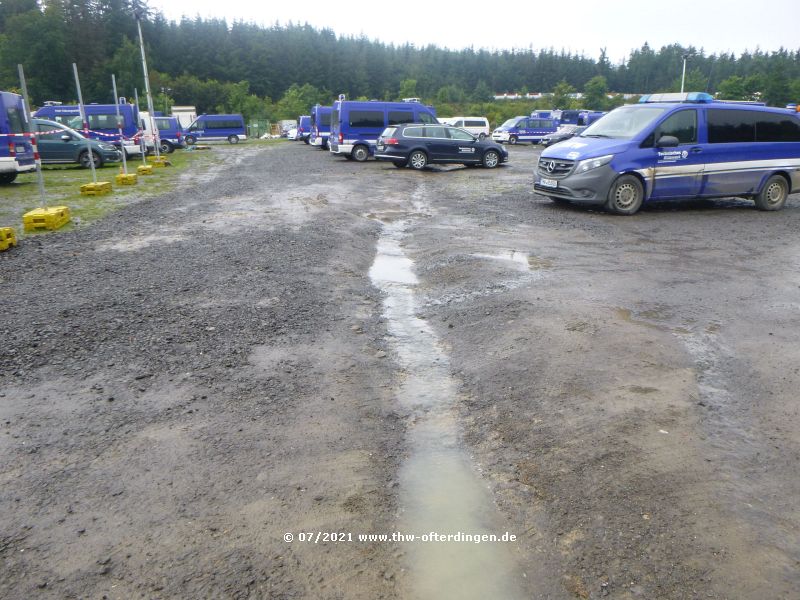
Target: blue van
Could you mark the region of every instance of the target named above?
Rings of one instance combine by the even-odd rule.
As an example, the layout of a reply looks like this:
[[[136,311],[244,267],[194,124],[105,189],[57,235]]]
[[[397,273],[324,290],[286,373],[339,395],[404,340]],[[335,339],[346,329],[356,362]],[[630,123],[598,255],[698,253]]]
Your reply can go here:
[[[37,118],[55,121],[80,132],[91,139],[113,144],[119,148],[124,148],[126,156],[141,155],[140,141],[141,131],[140,127],[139,112],[135,105],[127,103],[122,97],[119,105],[111,104],[88,104],[84,106],[88,124],[88,132],[84,129],[78,105],[48,105],[37,110],[33,116]],[[119,130],[117,122],[117,106],[122,120],[122,140],[120,140]]]
[[[543,138],[557,131],[559,123],[557,119],[536,117],[519,116],[508,120],[494,130],[492,134],[492,138],[495,142],[502,143],[507,143],[511,145],[524,142],[528,142],[532,144],[540,143]]]
[[[311,111],[311,124],[312,130],[310,140],[311,145],[317,146],[327,150],[328,146],[328,141],[330,130],[332,107],[328,106],[323,106],[318,104],[313,107]]]
[[[236,144],[241,140],[246,140],[247,138],[244,120],[242,114],[224,114],[210,115],[204,114],[197,117],[194,122],[183,132],[186,145],[193,145],[200,141],[221,141],[226,140],[231,144]]]
[[[312,119],[310,115],[302,115],[298,117],[298,124],[296,138],[294,139],[304,141],[306,144],[310,144],[311,131],[312,127]]]
[[[402,102],[362,101],[348,101],[341,95],[339,100],[335,101],[332,108],[329,147],[331,153],[361,162],[366,161],[370,155],[374,155],[377,139],[387,126],[410,123],[438,124],[435,109],[416,101]]]
[[[7,184],[13,182],[19,173],[35,171],[37,167],[32,143],[29,135],[31,127],[27,119],[23,99],[20,95],[9,92],[0,91],[0,184]]]
[[[155,116],[153,119],[158,130],[159,140],[159,148],[161,153],[168,154],[174,152],[175,149],[184,147],[184,137],[181,125],[178,121],[177,117]]]
[[[535,171],[534,190],[554,200],[603,205],[611,212],[626,215],[635,214],[645,201],[690,198],[712,198],[738,196],[753,199],[759,210],[778,210],[783,207],[789,194],[800,189],[800,116],[785,109],[718,101],[704,92],[683,94],[655,94],[642,97],[639,104],[623,106],[610,112],[577,136],[543,151]]]

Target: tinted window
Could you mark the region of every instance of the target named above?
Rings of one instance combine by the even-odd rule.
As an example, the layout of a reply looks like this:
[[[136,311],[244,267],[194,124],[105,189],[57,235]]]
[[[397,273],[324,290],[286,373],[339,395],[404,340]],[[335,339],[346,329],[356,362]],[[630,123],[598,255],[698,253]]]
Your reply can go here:
[[[755,142],[755,126],[758,113],[754,111],[708,109],[708,143],[730,143]]]
[[[240,129],[243,127],[242,122],[235,119],[223,119],[221,120],[207,120],[205,123],[205,129]]]
[[[116,130],[118,127],[116,114],[91,114],[87,116],[90,129],[112,129]]]
[[[418,116],[419,116],[418,121],[424,123],[429,123],[433,124],[438,123],[437,119],[432,115],[426,112],[420,112]]]
[[[331,120],[331,113],[323,113],[321,114],[320,115],[320,125],[323,126],[330,126]]]
[[[8,107],[7,112],[7,116],[9,127],[9,133],[22,133],[26,132],[25,122],[22,116],[22,111],[15,107]]]
[[[697,142],[697,110],[683,110],[670,115],[656,130],[655,139],[656,141],[663,136],[673,136],[677,138],[681,144],[689,144]]]
[[[425,137],[430,138],[446,138],[448,137],[444,126],[429,126],[425,128]]]
[[[402,134],[406,137],[410,137],[419,138],[423,137],[423,127],[407,127]]]
[[[68,134],[63,130],[57,129],[52,125],[40,123],[36,125],[36,129],[39,134],[38,138],[49,140],[53,140],[60,139],[62,135]]]
[[[413,112],[409,111],[392,111],[390,110],[388,114],[389,125],[394,125],[414,122]]]
[[[384,128],[384,115],[383,111],[352,110],[349,116],[349,123],[350,127],[380,128]]]
[[[465,121],[465,126],[470,127],[485,127],[486,125],[487,124],[483,121],[479,120],[469,120]]]
[[[165,119],[156,119],[155,121],[158,129],[161,130],[165,130],[170,129],[170,124],[169,120]]]
[[[785,115],[770,113],[758,113],[756,125],[756,140],[760,142],[796,142],[800,141],[800,120],[789,115]]]
[[[467,132],[463,130],[457,129],[448,129],[451,138],[457,140],[470,141],[474,140],[474,136]]]

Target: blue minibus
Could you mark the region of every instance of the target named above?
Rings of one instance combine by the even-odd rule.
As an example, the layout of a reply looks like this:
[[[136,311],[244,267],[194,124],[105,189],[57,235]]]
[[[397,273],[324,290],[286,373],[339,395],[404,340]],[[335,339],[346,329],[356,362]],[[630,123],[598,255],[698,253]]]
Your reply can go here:
[[[365,161],[374,153],[377,140],[387,126],[412,123],[438,124],[435,109],[416,101],[391,102],[377,101],[347,101],[342,95],[339,100],[334,102],[331,115],[331,129],[329,139],[329,149],[331,153],[361,162]]]
[[[0,184],[7,184],[13,182],[19,173],[36,171],[36,162],[32,143],[29,135],[31,127],[27,119],[23,99],[20,95],[9,92],[0,91]]]
[[[311,122],[312,130],[310,140],[311,145],[317,146],[327,150],[328,146],[328,141],[330,130],[332,107],[328,106],[323,106],[318,104],[313,107],[311,111]]]
[[[642,97],[639,104],[623,106],[608,113],[577,136],[546,149],[542,153],[535,171],[534,190],[554,200],[603,205],[610,212],[626,215],[635,214],[646,201],[692,198],[742,197],[752,199],[758,209],[772,211],[782,209],[790,193],[800,190],[800,116],[786,109],[719,101],[704,93],[656,94]]]
[[[220,114],[212,115],[202,114],[184,131],[184,138],[187,145],[193,145],[200,141],[222,141],[226,140],[231,144],[236,144],[241,140],[246,140],[247,138],[244,120],[242,114]]]
[[[560,122],[554,118],[549,118],[518,116],[506,121],[492,132],[492,138],[495,142],[513,145],[518,143],[527,142],[533,144],[540,143],[544,137],[556,132]]]
[[[312,117],[309,115],[302,115],[298,117],[298,124],[296,138],[294,139],[303,141],[307,144],[310,144],[310,139],[312,131]]]
[[[111,104],[88,104],[84,106],[88,124],[88,132],[84,129],[78,105],[48,105],[37,110],[33,116],[37,118],[55,121],[80,132],[91,139],[113,144],[119,148],[124,148],[127,156],[141,154],[139,143],[141,134],[139,116],[139,112],[136,106],[128,103],[122,98],[119,105]],[[120,138],[117,120],[117,109],[118,107],[122,125],[122,141]]]

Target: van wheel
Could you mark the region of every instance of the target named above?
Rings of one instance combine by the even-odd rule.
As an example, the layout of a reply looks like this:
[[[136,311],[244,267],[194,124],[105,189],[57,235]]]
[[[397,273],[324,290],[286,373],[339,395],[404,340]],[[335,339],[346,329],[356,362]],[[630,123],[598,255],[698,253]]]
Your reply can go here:
[[[511,136],[508,141],[509,144],[512,145],[516,145],[518,141],[518,138],[515,136]]]
[[[229,143],[233,145],[238,143],[239,141],[239,137],[235,135],[230,135],[227,139]]]
[[[161,141],[160,144],[160,152],[164,154],[169,154],[173,152],[174,152],[174,147],[170,142],[166,141]]]
[[[409,163],[412,168],[417,170],[421,170],[425,168],[427,164],[428,160],[427,155],[422,151],[419,150],[412,153],[409,158]]]
[[[767,181],[761,191],[755,198],[755,204],[757,209],[767,211],[776,211],[782,209],[788,197],[788,185],[785,179],[779,175],[773,175]]]
[[[369,156],[369,151],[367,147],[363,145],[358,145],[353,148],[352,153],[352,158],[359,162],[363,162],[367,160]]]
[[[484,167],[489,168],[493,168],[497,166],[500,161],[499,154],[494,150],[488,150],[484,155],[483,159],[483,163]]]
[[[608,197],[605,207],[609,212],[622,215],[633,215],[641,208],[643,201],[643,196],[644,192],[642,184],[638,178],[632,175],[623,175],[614,182],[609,190]]]
[[[90,160],[88,151],[83,151],[79,157],[79,161],[80,165],[84,168],[90,168]],[[92,151],[91,154],[91,159],[93,160],[95,168],[100,168],[103,164],[102,158],[96,152]]]
[[[16,179],[18,174],[15,172],[11,172],[9,173],[0,173],[0,184],[10,184]]]
[[[197,142],[197,138],[193,135],[187,135],[185,139],[188,146],[189,145],[195,145]]]

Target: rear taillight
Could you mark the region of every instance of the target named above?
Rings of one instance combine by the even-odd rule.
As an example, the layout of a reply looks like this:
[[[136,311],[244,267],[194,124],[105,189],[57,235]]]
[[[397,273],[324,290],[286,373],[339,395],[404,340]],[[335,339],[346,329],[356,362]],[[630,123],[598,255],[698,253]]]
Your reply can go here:
[[[8,144],[9,148],[9,156],[11,157],[15,157],[16,153],[16,147],[12,137]]]
[[[338,135],[338,142],[341,144],[343,144],[343,134],[341,131]]]
[[[180,140],[182,136],[183,135],[179,132],[176,133],[176,137],[179,141]]]
[[[394,138],[389,138],[385,140],[384,139],[384,144],[387,145],[398,145],[399,143],[398,139]]]

